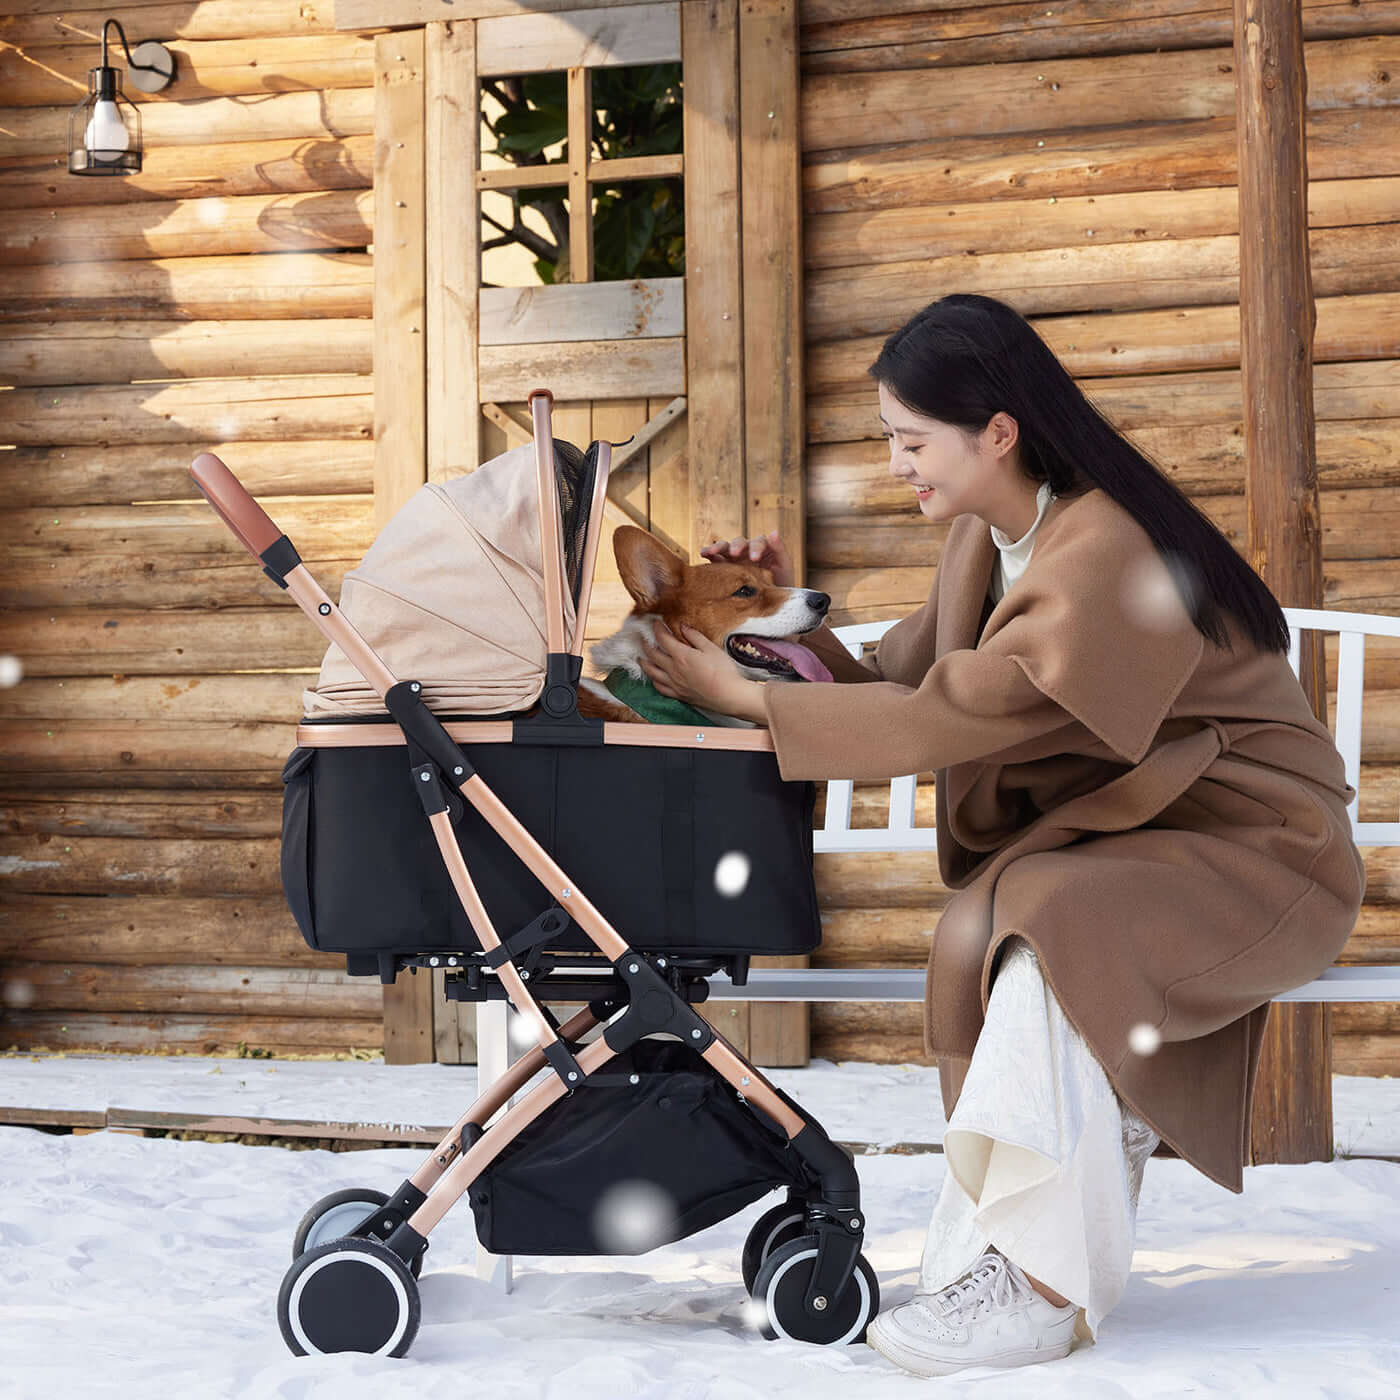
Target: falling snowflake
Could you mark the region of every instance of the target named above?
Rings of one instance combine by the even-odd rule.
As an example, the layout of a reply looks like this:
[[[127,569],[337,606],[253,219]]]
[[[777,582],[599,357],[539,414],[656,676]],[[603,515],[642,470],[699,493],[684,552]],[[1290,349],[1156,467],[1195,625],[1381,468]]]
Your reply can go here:
[[[715,867],[714,878],[715,888],[724,896],[735,897],[742,893],[747,886],[751,869],[749,858],[742,851],[730,851],[721,856]]]
[[[593,1229],[599,1241],[609,1253],[624,1254],[644,1253],[675,1238],[679,1224],[674,1202],[667,1192],[653,1182],[641,1179],[628,1179],[616,1183],[603,1192],[594,1208]]]
[[[1132,1026],[1128,1037],[1130,1049],[1138,1055],[1147,1056],[1156,1052],[1161,1043],[1161,1035],[1158,1028],[1145,1022]]]

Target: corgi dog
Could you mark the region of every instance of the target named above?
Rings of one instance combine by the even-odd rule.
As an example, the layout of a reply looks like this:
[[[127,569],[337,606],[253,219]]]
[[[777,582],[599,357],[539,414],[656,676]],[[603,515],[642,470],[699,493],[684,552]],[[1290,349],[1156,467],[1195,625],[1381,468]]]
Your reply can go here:
[[[775,586],[770,570],[745,562],[708,561],[691,566],[645,530],[623,524],[614,532],[613,549],[621,579],[635,605],[618,632],[588,648],[591,663],[605,673],[622,666],[633,680],[651,683],[641,665],[643,643],[652,639],[654,629],[666,627],[683,640],[682,623],[697,629],[725,651],[746,678],[764,681],[832,681],[832,674],[816,654],[794,639],[821,626],[830,607],[829,595],[808,588]],[[646,718],[618,699],[601,680],[579,677],[578,713],[611,721],[646,722]],[[762,727],[747,719],[693,707],[722,727]]]

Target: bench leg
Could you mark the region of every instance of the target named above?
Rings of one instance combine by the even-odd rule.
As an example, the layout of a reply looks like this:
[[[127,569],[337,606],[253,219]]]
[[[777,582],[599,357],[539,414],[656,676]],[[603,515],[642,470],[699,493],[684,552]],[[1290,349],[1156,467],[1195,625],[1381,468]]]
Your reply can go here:
[[[476,1004],[476,1041],[477,1047],[478,1097],[506,1072],[512,1061],[509,1031],[509,1020],[513,1014],[505,1001],[483,1001]],[[508,1293],[512,1290],[512,1256],[491,1254],[477,1241],[476,1275]],[[509,1102],[493,1115],[487,1126],[496,1122],[509,1106]]]

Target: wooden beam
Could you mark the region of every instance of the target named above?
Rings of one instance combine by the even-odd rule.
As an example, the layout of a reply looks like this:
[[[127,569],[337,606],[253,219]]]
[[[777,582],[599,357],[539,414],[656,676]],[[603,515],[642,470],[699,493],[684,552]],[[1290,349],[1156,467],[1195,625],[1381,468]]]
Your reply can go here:
[[[1240,214],[1240,343],[1245,445],[1245,478],[1249,561],[1284,606],[1322,606],[1322,548],[1316,468],[1312,370],[1315,311],[1309,257],[1307,208],[1306,79],[1299,0],[1234,0],[1234,54]],[[1273,1004],[1268,1012],[1255,1085],[1249,1159],[1255,1163],[1330,1160],[1333,1155],[1330,1016],[1327,1004]],[[1303,633],[1298,675],[1316,713],[1326,720],[1323,653],[1315,633]]]
[[[481,19],[496,17],[525,17],[538,14],[581,10],[580,0],[335,0],[335,30],[368,30],[422,25],[432,21]],[[640,6],[653,7],[656,0],[590,0],[587,9],[624,10]]]
[[[563,70],[573,67],[599,68],[680,61],[681,51],[678,2],[636,5],[621,24],[613,7],[576,8],[567,14],[534,13],[483,19],[476,25],[480,72],[484,75],[510,75]]]
[[[803,392],[804,322],[798,23],[797,0],[753,0],[740,13],[740,151],[743,314],[744,534],[754,537],[776,529],[794,559],[794,582],[806,583],[804,462],[805,436]],[[750,1004],[748,1053],[757,1065],[802,1066],[809,1061],[810,1009],[806,1002]],[[753,958],[754,967],[807,967],[809,957]]]
[[[568,342],[675,337],[684,335],[684,276],[541,286],[479,288],[480,344],[496,346],[546,342]],[[0,355],[4,342],[0,335]]]
[[[375,527],[381,528],[427,477],[425,166],[425,35],[420,31],[378,36],[375,42],[375,185],[374,306],[375,336]],[[432,978],[405,974],[383,989],[384,1051],[388,1064],[433,1061]]]
[[[592,78],[588,68],[578,66],[567,69],[567,110],[568,132],[567,150],[569,183],[569,281],[575,285],[593,281],[594,263],[592,202],[593,194],[588,178],[588,167],[591,160],[592,98]]]
[[[684,66],[683,145],[686,155],[686,392],[689,408],[689,510],[687,556],[699,560],[701,547],[717,538],[736,538],[744,529],[743,460],[744,354],[739,152],[739,26],[736,0],[694,0],[682,12]]]
[[[480,235],[479,196],[475,187],[480,145],[480,95],[472,21],[426,25],[425,167],[434,177],[427,181],[425,218],[427,331],[427,479],[438,483],[472,471],[481,463],[477,347],[479,343]]]

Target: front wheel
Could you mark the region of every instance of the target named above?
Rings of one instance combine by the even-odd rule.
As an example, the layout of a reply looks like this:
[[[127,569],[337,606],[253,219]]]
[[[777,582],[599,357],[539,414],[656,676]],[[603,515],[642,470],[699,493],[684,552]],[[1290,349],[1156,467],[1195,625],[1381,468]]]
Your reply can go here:
[[[864,1255],[858,1255],[853,1273],[841,1295],[813,1314],[805,1309],[804,1300],[816,1266],[818,1243],[816,1235],[804,1235],[776,1248],[761,1265],[753,1290],[753,1297],[765,1306],[766,1320],[761,1332],[769,1339],[795,1340],[818,1345],[841,1345],[861,1341],[879,1309],[879,1287],[876,1274]]]
[[[300,1254],[284,1277],[277,1301],[279,1325],[288,1347],[295,1355],[326,1354],[350,1351],[397,1357],[405,1356],[419,1328],[420,1304],[417,1284],[406,1263],[388,1247],[374,1240],[347,1237],[330,1241]]]

